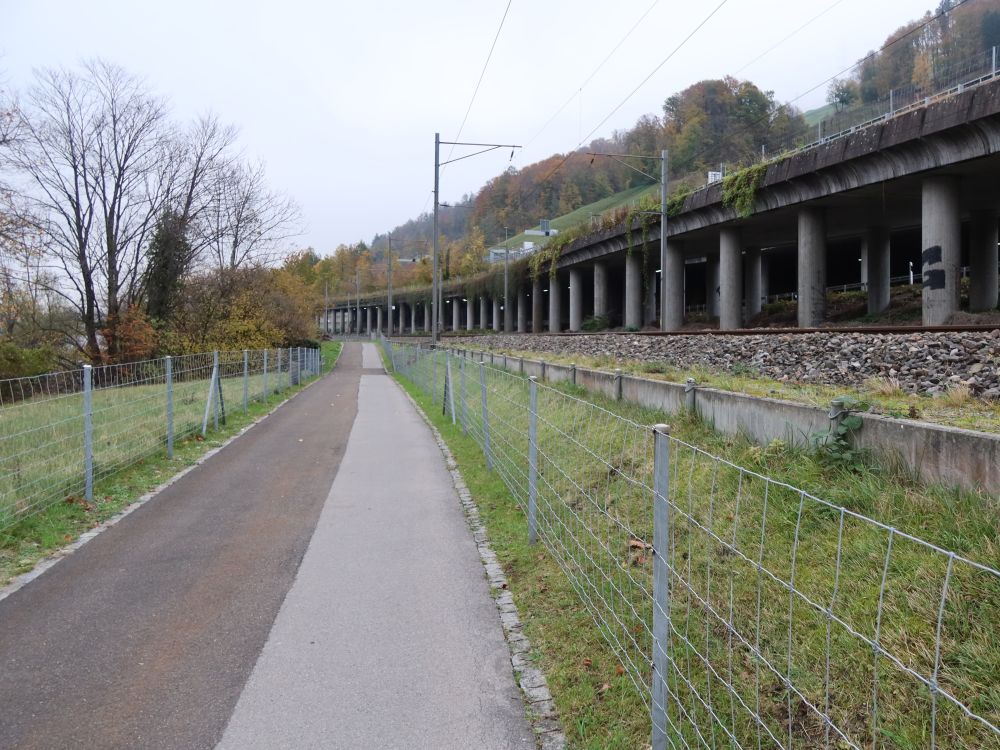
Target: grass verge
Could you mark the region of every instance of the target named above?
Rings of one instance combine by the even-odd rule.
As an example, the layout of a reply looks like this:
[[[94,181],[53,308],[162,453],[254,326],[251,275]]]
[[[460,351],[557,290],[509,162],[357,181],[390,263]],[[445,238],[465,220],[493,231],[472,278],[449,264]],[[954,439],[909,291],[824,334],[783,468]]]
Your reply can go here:
[[[530,359],[541,359],[556,364],[575,364],[584,367],[608,371],[620,368],[624,373],[682,384],[693,377],[701,386],[759,397],[781,399],[827,409],[834,398],[849,395],[868,405],[872,413],[903,419],[917,419],[931,423],[1000,434],[1000,403],[971,397],[959,398],[962,389],[955,388],[938,397],[905,393],[888,379],[872,378],[862,386],[835,386],[781,381],[763,377],[746,368],[723,371],[704,367],[680,368],[663,361],[644,362],[605,356],[566,355],[476,345],[472,342],[463,342],[461,346],[467,349]]]
[[[29,571],[41,560],[73,542],[82,534],[107,520],[184,469],[196,463],[207,451],[220,446],[257,419],[271,412],[282,402],[302,389],[303,385],[272,394],[264,401],[251,401],[245,415],[240,408],[230,411],[225,424],[216,431],[211,429],[203,440],[197,433],[175,441],[174,458],[169,460],[162,451],[136,462],[96,483],[94,489],[94,504],[87,504],[81,497],[71,496],[0,531],[0,588],[14,577]],[[324,374],[334,367],[342,347],[340,342],[323,342]]]
[[[934,642],[940,640],[939,684],[990,721],[1000,721],[1000,655],[992,625],[1000,608],[1000,589],[995,578],[959,565],[949,574],[947,556],[887,533],[886,529],[811,503],[804,506],[799,492],[761,482],[682,448],[675,456],[673,501],[732,547],[717,544],[674,511],[672,564],[692,587],[690,594],[679,586],[674,599],[676,622],[688,644],[674,638],[674,660],[686,670],[687,685],[674,677],[672,687],[687,705],[683,741],[697,746],[694,725],[717,730],[695,696],[716,695],[716,706],[742,744],[764,729],[778,737],[795,735],[794,747],[824,747],[826,728],[812,707],[828,704],[831,721],[861,747],[912,748],[928,746],[932,696],[919,682],[873,654],[857,635],[881,638],[882,648],[919,675],[936,671]],[[500,476],[517,481],[524,473],[523,379],[489,374],[495,474],[486,470],[480,447],[409,381],[400,381],[435,423],[454,453],[477,503],[564,723],[571,748],[636,748],[648,744],[648,710],[632,680],[648,681],[649,562],[628,560],[628,537],[650,540],[651,500],[643,486],[652,468],[647,443],[647,430],[628,426],[608,413],[645,425],[669,420],[673,436],[727,460],[994,568],[1000,567],[1000,515],[996,501],[973,493],[923,486],[904,473],[880,465],[861,455],[846,466],[779,442],[761,448],[745,438],[721,436],[687,413],[671,415],[593,396],[571,387],[547,388],[540,396],[540,471],[539,522],[555,530],[563,562],[581,580],[598,582],[587,590],[607,623],[623,616],[619,639],[635,637],[623,653],[609,648],[557,561],[543,548],[527,546],[525,516]],[[998,747],[1000,739],[951,705],[939,702],[935,732],[939,748]],[[796,590],[830,606],[841,622],[834,624],[738,556],[749,555],[782,580],[794,569]],[[731,630],[751,639],[770,663],[788,669],[798,694],[785,690],[780,679],[726,635]],[[479,397],[474,367],[469,407],[474,432]],[[729,625],[708,615],[695,596],[705,597],[715,612],[729,612]],[[873,685],[879,686],[877,723],[869,713]],[[952,583],[942,604],[942,580]],[[832,665],[824,677],[825,655]],[[728,692],[723,677],[736,687]]]

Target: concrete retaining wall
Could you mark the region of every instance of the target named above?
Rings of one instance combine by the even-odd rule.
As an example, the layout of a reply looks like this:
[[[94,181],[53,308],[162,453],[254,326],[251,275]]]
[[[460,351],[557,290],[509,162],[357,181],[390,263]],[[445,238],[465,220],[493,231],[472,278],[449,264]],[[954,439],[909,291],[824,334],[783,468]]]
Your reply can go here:
[[[716,430],[727,435],[744,434],[757,443],[765,445],[777,438],[791,445],[806,445],[812,433],[829,430],[831,422],[826,410],[786,401],[698,387],[689,393],[686,385],[535,360],[480,353],[454,348],[455,352],[478,360],[484,358],[496,366],[554,383],[573,382],[587,391],[675,414],[687,405]],[[945,426],[862,413],[863,425],[854,435],[857,446],[893,462],[898,462],[926,482],[959,487],[1000,498],[1000,436]]]

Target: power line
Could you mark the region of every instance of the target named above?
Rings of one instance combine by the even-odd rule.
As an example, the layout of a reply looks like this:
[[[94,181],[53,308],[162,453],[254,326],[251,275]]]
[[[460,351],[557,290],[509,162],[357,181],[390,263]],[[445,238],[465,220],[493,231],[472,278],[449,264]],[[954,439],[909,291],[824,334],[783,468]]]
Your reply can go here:
[[[474,90],[470,101],[457,134],[454,140],[459,141],[465,126],[488,67],[497,42],[503,27],[511,5],[512,0],[508,0],[505,11],[501,19],[485,62]],[[452,145],[446,161],[450,161],[456,145]]]
[[[576,155],[576,150],[601,127],[671,59],[694,37],[701,28],[705,26],[729,0],[722,0],[719,4],[690,32],[680,42],[655,68],[585,136],[576,146],[573,151],[569,152],[542,180],[538,182],[526,196],[522,196],[518,203],[523,203],[524,198],[529,197],[559,171],[572,156]]]
[[[722,0],[687,36],[620,102],[577,144],[577,149],[601,127],[670,60],[674,57],[701,28],[707,24],[729,0]]]
[[[743,71],[750,67],[767,55],[828,13],[843,2],[845,0],[836,0],[835,2],[820,12],[798,27],[785,37],[780,40],[749,62],[737,70],[731,75],[736,76]]]
[[[595,68],[577,89],[558,109],[524,145],[526,149],[566,108],[580,93],[584,87],[588,84],[614,55],[657,5],[660,0],[655,0],[632,26],[608,54]]]

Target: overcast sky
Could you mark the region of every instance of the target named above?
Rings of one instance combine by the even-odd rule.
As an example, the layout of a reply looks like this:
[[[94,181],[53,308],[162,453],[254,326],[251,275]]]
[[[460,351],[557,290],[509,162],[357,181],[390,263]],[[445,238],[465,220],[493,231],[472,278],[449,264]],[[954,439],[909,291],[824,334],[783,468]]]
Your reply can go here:
[[[239,127],[246,154],[265,161],[272,185],[292,195],[302,208],[307,227],[300,241],[326,255],[340,243],[365,240],[429,209],[433,177],[433,135],[454,141],[508,0],[427,0],[423,2],[307,2],[303,0],[172,0],[168,3],[116,0],[0,0],[0,79],[13,90],[29,86],[34,68],[74,65],[97,55],[145,78],[153,90],[169,99],[178,120],[208,111]],[[718,0],[694,2],[639,0],[513,0],[461,140],[525,144],[513,165],[521,166],[576,147],[718,5]],[[936,3],[927,0],[728,0],[706,25],[594,134],[594,138],[631,126],[642,113],[658,113],[665,97],[700,79],[738,73],[787,101],[798,96],[875,49],[890,32]],[[455,200],[508,167],[510,150],[462,161],[443,172],[441,200]],[[824,103],[825,86],[797,101],[804,110]],[[584,87],[580,87],[643,15],[645,19]],[[752,64],[757,57],[827,8],[825,15]],[[572,97],[571,103],[540,133],[542,126]]]

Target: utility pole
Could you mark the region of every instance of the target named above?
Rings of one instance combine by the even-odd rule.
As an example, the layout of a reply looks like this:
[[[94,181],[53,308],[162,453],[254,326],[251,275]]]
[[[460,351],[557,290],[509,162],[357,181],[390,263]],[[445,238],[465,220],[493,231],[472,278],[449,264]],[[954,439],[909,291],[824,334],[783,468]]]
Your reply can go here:
[[[504,227],[505,235],[504,283],[504,301],[503,318],[504,322],[503,329],[505,333],[510,330],[509,322],[510,320],[509,280],[509,244],[508,246],[509,232],[508,227]]]
[[[360,282],[359,271],[356,266],[356,334],[360,335],[361,324],[360,307]]]
[[[439,202],[439,177],[440,167],[452,162],[461,160],[502,148],[511,148],[511,159],[513,155],[513,150],[522,147],[517,145],[461,142],[441,142],[439,133],[435,133],[435,154],[434,177],[433,250],[432,273],[432,342],[435,346],[439,340],[439,327],[441,320],[442,286],[439,270],[439,235],[438,224]],[[454,146],[465,146],[482,147],[481,151],[452,159],[443,163],[440,162],[440,148],[442,144]]]
[[[661,215],[660,238],[660,313],[660,325],[661,331],[667,330],[666,324],[667,302],[667,280],[666,276],[667,260],[667,239],[668,217],[667,213],[668,197],[668,151],[664,148],[661,152]]]
[[[392,262],[391,233],[388,236],[388,248],[387,255],[388,261],[387,280],[388,300],[387,298],[388,314],[388,320],[387,329],[389,337],[393,335],[393,307],[392,284]],[[404,328],[401,320],[400,331]]]
[[[439,264],[439,231],[438,227],[439,215],[440,133],[435,133],[434,163],[433,214],[433,240],[432,263],[432,344],[436,346],[439,340],[440,297]]]

